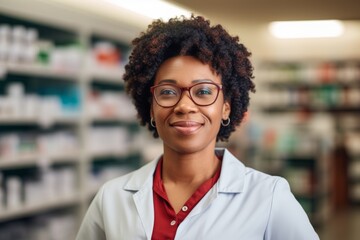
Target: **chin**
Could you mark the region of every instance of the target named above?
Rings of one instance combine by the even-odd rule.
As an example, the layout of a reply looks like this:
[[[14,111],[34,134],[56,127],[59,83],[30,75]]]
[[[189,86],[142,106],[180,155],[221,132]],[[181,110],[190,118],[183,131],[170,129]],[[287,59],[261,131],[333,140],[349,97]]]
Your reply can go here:
[[[206,143],[200,144],[199,141],[182,141],[181,143],[177,143],[177,144],[174,143],[166,145],[167,148],[171,149],[171,150],[180,154],[189,154],[196,153],[202,151],[207,148],[211,148],[213,149],[215,148],[215,144],[211,143]]]

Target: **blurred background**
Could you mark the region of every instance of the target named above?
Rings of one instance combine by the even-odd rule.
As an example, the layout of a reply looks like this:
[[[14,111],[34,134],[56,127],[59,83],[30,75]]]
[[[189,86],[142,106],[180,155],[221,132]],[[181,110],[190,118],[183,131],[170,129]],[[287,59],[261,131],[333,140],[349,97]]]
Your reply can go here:
[[[305,210],[322,239],[357,239],[360,233],[360,68],[360,1],[351,0],[303,1],[227,0],[223,1],[205,0],[151,1],[101,0],[1,0],[0,5],[0,240],[26,240],[73,239],[86,210],[98,188],[106,181],[138,168],[162,152],[161,142],[153,139],[146,129],[138,125],[134,108],[125,93],[121,78],[131,49],[131,41],[155,18],[167,18],[177,15],[201,14],[211,20],[212,24],[221,24],[233,35],[238,35],[241,41],[251,51],[257,92],[251,95],[251,105],[245,120],[229,141],[217,145],[227,147],[246,165],[271,174],[283,176],[289,181],[294,194]],[[282,31],[283,23],[293,25]],[[309,20],[331,20],[314,22]]]

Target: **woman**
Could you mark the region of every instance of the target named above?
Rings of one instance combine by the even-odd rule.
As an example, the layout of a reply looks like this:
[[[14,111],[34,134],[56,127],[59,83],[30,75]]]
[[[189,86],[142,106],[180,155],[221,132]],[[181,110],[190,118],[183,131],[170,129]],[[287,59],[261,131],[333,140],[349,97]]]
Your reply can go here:
[[[252,72],[253,68],[249,59],[250,54],[237,37],[231,37],[220,25],[212,26],[202,17],[193,17],[189,18],[176,18],[166,22],[158,20],[149,26],[148,30],[133,41],[134,47],[124,75],[127,91],[133,99],[142,125],[147,125],[156,137],[160,137],[163,142],[163,155],[136,171],[106,183],[99,191],[88,210],[77,237],[78,240],[153,239],[270,239],[282,240],[301,239],[311,240],[318,238],[305,213],[290,191],[288,183],[283,178],[271,176],[246,167],[225,149],[215,149],[215,145],[218,140],[227,140],[243,118],[249,104],[249,91],[255,91]]]

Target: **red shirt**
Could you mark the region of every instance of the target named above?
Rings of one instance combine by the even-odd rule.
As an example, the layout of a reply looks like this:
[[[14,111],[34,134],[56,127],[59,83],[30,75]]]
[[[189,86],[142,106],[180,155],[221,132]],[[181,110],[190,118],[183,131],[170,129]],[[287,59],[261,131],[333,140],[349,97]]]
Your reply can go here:
[[[187,201],[179,212],[176,214],[169,201],[163,184],[161,176],[162,168],[162,158],[158,163],[154,174],[153,183],[154,216],[155,215],[153,231],[152,236],[152,240],[174,239],[176,234],[177,229],[180,224],[197,204],[214,185],[218,180],[220,176],[221,168],[218,169],[214,176],[203,183],[193,194]]]

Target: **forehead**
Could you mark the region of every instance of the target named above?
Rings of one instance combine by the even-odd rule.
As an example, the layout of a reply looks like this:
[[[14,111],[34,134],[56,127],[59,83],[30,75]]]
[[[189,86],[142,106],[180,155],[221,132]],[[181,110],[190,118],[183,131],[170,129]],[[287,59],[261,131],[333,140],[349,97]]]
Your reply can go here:
[[[177,56],[168,59],[161,64],[156,74],[155,80],[155,84],[165,80],[171,80],[175,83],[181,85],[187,85],[191,83],[198,82],[203,79],[207,81],[211,80],[210,81],[221,84],[221,77],[215,73],[215,71],[207,64],[202,63],[202,62],[195,58],[190,56]]]

